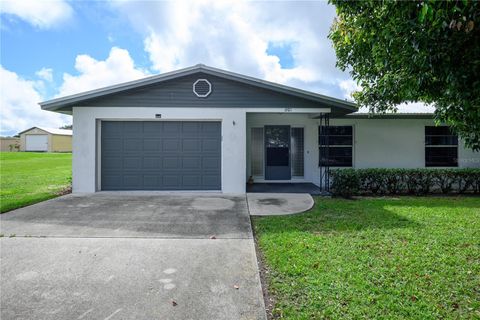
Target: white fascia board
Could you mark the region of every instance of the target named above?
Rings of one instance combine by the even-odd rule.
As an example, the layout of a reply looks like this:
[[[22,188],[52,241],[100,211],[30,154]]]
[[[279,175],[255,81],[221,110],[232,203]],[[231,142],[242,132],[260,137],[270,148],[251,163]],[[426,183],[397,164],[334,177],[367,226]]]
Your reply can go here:
[[[329,113],[331,112],[331,108],[249,108],[245,109],[247,113],[287,113],[285,114],[292,113]]]

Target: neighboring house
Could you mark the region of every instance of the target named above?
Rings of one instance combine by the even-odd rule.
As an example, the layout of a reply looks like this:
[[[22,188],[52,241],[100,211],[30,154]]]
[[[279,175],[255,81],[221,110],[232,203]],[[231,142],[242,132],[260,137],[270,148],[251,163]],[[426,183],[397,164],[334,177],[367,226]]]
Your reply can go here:
[[[19,133],[20,137],[20,151],[52,152],[72,152],[72,130],[38,127],[33,127]]]
[[[0,137],[0,151],[3,152],[14,152],[19,151],[20,143],[20,138],[18,137]]]
[[[431,114],[403,114],[380,116],[371,119],[362,114],[356,114],[356,104],[349,102],[201,65],[122,84],[56,99],[41,103],[43,109],[72,115],[76,131],[73,140],[73,192],[94,192],[100,190],[220,190],[226,193],[244,193],[247,180],[252,175],[255,181],[311,182],[320,185],[320,179],[325,179],[329,167],[352,167],[356,168],[389,167],[419,168],[430,167],[480,167],[480,154],[464,148],[462,143],[445,127],[435,127]]]

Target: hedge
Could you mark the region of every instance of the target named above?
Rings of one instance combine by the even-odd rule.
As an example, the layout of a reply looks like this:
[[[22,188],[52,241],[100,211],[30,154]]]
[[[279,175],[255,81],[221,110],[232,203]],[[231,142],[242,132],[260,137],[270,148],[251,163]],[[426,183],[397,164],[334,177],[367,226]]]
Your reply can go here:
[[[480,169],[475,168],[449,169],[385,169],[335,169],[330,171],[331,181],[331,190],[333,194],[348,197],[354,195],[383,195],[412,194],[419,195],[435,193],[451,194],[452,193],[480,193]]]

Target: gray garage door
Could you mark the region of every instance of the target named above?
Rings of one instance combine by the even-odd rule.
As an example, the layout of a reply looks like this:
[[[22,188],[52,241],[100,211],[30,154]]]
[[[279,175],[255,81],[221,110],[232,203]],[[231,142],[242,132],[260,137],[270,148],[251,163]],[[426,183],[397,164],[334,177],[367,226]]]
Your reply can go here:
[[[221,190],[221,122],[213,122],[149,121],[145,122],[137,121],[103,121],[101,135],[101,190]]]

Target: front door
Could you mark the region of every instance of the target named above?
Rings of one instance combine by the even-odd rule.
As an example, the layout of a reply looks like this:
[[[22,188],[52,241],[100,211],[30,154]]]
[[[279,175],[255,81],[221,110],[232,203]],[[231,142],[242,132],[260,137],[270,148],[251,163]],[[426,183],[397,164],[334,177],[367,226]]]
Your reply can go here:
[[[265,126],[265,153],[266,157],[265,162],[265,180],[291,180],[290,147],[290,126],[282,126]]]

